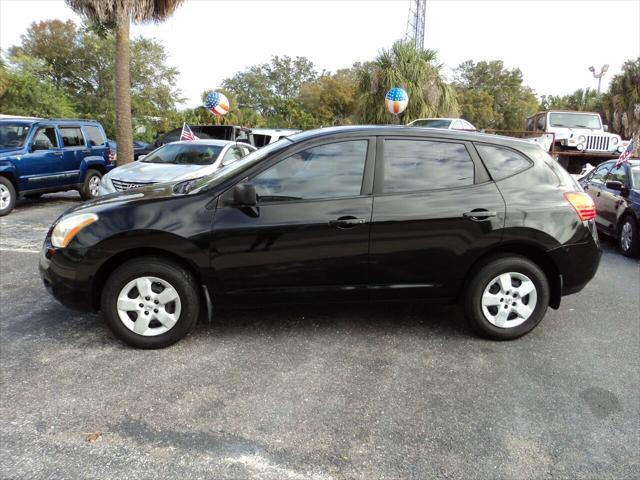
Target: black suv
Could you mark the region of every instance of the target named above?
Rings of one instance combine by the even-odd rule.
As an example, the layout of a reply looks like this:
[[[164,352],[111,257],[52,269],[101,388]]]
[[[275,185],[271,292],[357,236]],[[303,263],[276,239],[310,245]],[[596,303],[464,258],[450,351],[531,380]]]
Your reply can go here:
[[[337,127],[298,133],[259,150],[208,177],[171,184],[162,184],[103,197],[70,210],[55,222],[46,238],[39,267],[47,289],[67,306],[88,310],[101,310],[114,333],[129,344],[146,349],[174,344],[193,328],[202,309],[212,316],[212,306],[281,302],[368,300],[376,301],[461,300],[470,323],[481,336],[508,340],[528,333],[541,321],[548,307],[559,308],[561,296],[577,292],[595,275],[600,259],[593,202],[567,172],[536,145],[508,138],[436,129],[397,127]]]

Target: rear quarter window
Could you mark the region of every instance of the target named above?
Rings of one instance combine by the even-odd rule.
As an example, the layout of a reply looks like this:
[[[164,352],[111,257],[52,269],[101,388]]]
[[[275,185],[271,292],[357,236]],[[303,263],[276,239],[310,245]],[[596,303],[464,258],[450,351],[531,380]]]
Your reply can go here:
[[[84,129],[89,141],[89,145],[93,147],[96,146],[102,146],[106,144],[106,139],[103,135],[102,131],[96,126],[85,126]]]
[[[496,181],[510,176],[525,170],[531,166],[532,162],[523,155],[510,149],[494,146],[479,144],[475,144],[476,147],[485,165],[489,171],[492,177]]]

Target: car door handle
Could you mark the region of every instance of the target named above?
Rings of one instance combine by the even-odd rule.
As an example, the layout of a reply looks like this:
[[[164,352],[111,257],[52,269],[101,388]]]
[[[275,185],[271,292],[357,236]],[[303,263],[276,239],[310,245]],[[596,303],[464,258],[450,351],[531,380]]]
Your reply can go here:
[[[365,224],[367,219],[362,218],[358,218],[350,216],[344,216],[346,217],[341,217],[335,220],[329,221],[329,225],[338,228],[343,229],[352,228],[358,225]]]
[[[89,149],[84,149],[86,150],[82,150],[82,153],[91,153],[91,150]]]
[[[461,215],[466,218],[470,218],[472,220],[480,221],[485,220],[498,215],[495,211],[490,211],[483,209],[477,209],[469,212],[465,212]]]
[[[62,156],[63,154],[64,153],[60,151],[56,151],[52,153],[54,153],[54,155],[58,156]]]

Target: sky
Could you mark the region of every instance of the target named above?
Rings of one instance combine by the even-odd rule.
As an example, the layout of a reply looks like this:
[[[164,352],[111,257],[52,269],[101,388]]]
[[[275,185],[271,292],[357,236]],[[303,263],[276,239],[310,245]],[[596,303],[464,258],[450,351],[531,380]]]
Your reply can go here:
[[[249,66],[266,62],[274,55],[304,56],[313,61],[319,71],[323,69],[330,71],[351,66],[354,62],[372,60],[381,49],[390,47],[393,42],[404,37],[410,0],[233,0],[187,0],[167,22],[132,26],[131,35],[156,38],[167,48],[169,64],[179,69],[178,87],[187,101],[183,107],[196,107],[204,90],[216,88],[222,80]],[[598,71],[603,64],[611,65],[603,80],[603,91],[625,61],[640,56],[640,0],[535,0],[427,0],[425,47],[437,50],[439,62],[445,64],[444,73],[450,78],[455,67],[465,60],[502,60],[508,68],[521,68],[525,82],[540,95],[571,93],[578,88],[597,87],[597,82],[587,68],[593,64]],[[4,50],[20,42],[20,37],[32,22],[50,19],[82,21],[62,0],[0,0],[0,47]]]

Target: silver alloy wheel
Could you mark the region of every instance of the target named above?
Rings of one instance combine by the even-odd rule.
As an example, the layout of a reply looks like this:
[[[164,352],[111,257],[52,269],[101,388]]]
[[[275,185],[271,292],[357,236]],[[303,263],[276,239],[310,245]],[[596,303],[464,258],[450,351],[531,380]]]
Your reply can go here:
[[[99,189],[101,182],[101,178],[97,175],[90,178],[89,183],[89,191],[91,196],[94,197],[98,195]]]
[[[622,250],[626,252],[631,248],[633,238],[632,237],[633,233],[632,226],[628,219],[623,225],[621,231],[620,242]]]
[[[493,325],[500,328],[513,328],[522,324],[530,318],[536,306],[537,300],[537,291],[534,282],[523,274],[516,272],[508,272],[499,275],[488,283],[483,293],[481,300],[482,311],[486,319]]]
[[[4,185],[0,183],[0,210],[4,210],[4,209],[8,208],[9,205],[11,201],[11,193],[9,189]]]
[[[168,332],[177,322],[180,317],[181,309],[181,301],[177,290],[168,282],[158,277],[144,276],[135,279],[127,283],[118,295],[117,308],[118,315],[123,324],[130,330],[137,334],[144,336],[156,336]]]

